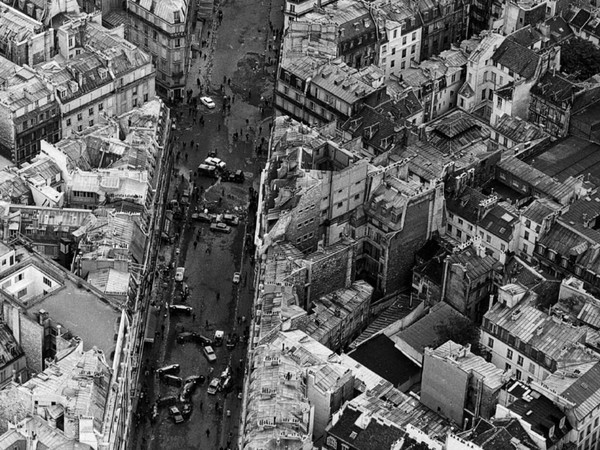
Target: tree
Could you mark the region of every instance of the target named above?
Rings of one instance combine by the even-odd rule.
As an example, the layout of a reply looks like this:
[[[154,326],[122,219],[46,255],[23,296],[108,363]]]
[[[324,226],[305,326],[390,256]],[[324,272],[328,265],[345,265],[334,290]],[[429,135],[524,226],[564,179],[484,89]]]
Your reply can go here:
[[[479,329],[470,320],[465,317],[453,317],[452,319],[448,319],[436,326],[436,330],[440,338],[440,345],[449,340],[451,340],[458,344],[463,345],[470,344],[473,352],[477,350],[479,342]]]
[[[596,74],[600,73],[600,49],[590,42],[580,38],[573,38],[567,43],[562,45],[561,52],[561,65],[562,71],[573,76],[579,81],[586,80]]]

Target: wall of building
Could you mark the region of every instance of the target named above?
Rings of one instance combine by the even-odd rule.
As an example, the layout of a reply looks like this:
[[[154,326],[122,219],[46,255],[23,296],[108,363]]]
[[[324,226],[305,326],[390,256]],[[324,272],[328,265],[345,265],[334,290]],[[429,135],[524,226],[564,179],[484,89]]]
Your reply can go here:
[[[318,260],[308,264],[310,286],[307,303],[310,307],[311,300],[320,298],[322,296],[335,290],[349,287],[354,280],[356,251],[356,242],[349,242],[347,246]]]
[[[400,75],[401,71],[410,67],[411,61],[420,62],[421,50],[422,27],[415,28],[410,30],[405,29],[401,26],[396,28],[387,30],[388,42],[380,47],[379,66],[384,70],[386,79],[393,75]]]
[[[295,208],[289,212],[291,219],[286,232],[286,239],[302,251],[309,253],[317,249],[317,244],[320,238],[319,232],[320,218],[320,213],[319,206],[321,198],[321,189],[320,185],[314,185],[301,193],[298,203]]]
[[[26,355],[27,365],[29,369],[35,372],[41,372],[44,368],[44,339],[45,335],[44,326],[39,324],[38,322],[20,313],[19,321],[21,341],[19,342]]]
[[[60,285],[57,280],[39,270],[34,265],[30,265],[10,275],[8,279],[4,277],[1,281],[1,289],[7,293],[22,301],[26,301],[33,298],[58,289]]]
[[[13,374],[14,372],[15,381],[19,382],[19,377],[24,376],[27,367],[25,354],[2,367],[0,367],[0,389],[10,383],[13,379]],[[21,381],[25,381],[24,377]]]
[[[381,274],[383,278],[381,288],[384,294],[392,293],[402,289],[411,287],[412,269],[414,265],[416,252],[423,246],[429,237],[429,224],[432,219],[431,209],[435,194],[430,193],[410,202],[407,208],[402,230],[391,238],[385,252],[386,270]]]
[[[457,423],[463,425],[464,409],[467,398],[467,391],[469,375],[459,367],[443,358],[431,355],[431,349],[426,349],[424,355],[421,388],[421,394],[420,401],[426,406],[432,410]]]

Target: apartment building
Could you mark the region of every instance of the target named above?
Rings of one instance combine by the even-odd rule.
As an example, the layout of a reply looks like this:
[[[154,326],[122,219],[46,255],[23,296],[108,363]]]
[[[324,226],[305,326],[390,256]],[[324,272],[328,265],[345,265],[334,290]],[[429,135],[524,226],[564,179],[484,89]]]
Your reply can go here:
[[[37,64],[46,61],[52,57],[55,51],[54,42],[54,29],[50,28],[45,28],[42,23],[7,5],[0,5],[0,56],[5,58],[18,65],[22,66],[26,64],[32,67]]]
[[[40,150],[40,141],[57,142],[60,138],[60,114],[59,105],[53,91],[35,71],[28,67],[20,67],[0,56],[0,76],[4,81],[4,87],[0,92],[0,154],[14,163],[19,164],[32,159]]]
[[[43,23],[44,27],[50,28],[55,17],[61,14],[67,13],[79,14],[80,8],[77,0],[18,0],[20,1],[2,0],[7,4],[39,22]]]
[[[421,44],[423,28],[421,18],[416,8],[408,2],[393,3],[381,1],[372,2],[373,7],[372,12],[380,24],[379,28],[381,33],[379,45],[378,66],[384,71],[386,80],[389,80],[392,75],[400,75],[401,71],[421,61]]]
[[[83,54],[85,50],[95,54],[97,63],[90,62],[88,67],[81,67],[90,71],[98,70],[98,77],[94,77],[97,84],[95,93],[81,96],[79,102],[70,105],[71,109],[78,106],[85,100],[93,104],[89,106],[94,108],[94,117],[103,116],[107,111],[103,100],[95,100],[108,93],[107,88],[98,88],[111,78],[114,101],[113,113],[118,116],[123,114],[152,100],[155,96],[155,82],[156,74],[151,57],[137,46],[124,39],[123,28],[109,30],[103,27],[100,22],[101,16],[98,12],[92,15],[76,17],[62,25],[57,31],[58,46],[60,55],[68,61]],[[71,70],[77,71],[77,62],[70,64]],[[102,69],[106,69],[106,78],[102,78],[104,73]],[[86,81],[82,73],[81,82]],[[79,74],[75,78],[79,83]],[[65,93],[66,97],[70,99],[69,94]]]
[[[149,54],[157,72],[156,79],[158,92],[170,100],[180,99],[184,97],[185,83],[188,60],[187,50],[188,46],[188,35],[186,31],[186,24],[188,20],[189,4],[187,0],[160,1],[152,0],[127,0],[127,8],[131,24],[129,31],[129,38],[131,42]]]
[[[283,55],[281,61],[275,89],[274,106],[279,113],[290,116],[299,121],[313,125],[324,125],[334,120],[345,121],[360,109],[363,104],[378,105],[384,100],[385,88],[383,83],[384,75],[382,71],[374,66],[369,66],[359,70],[350,67],[338,59],[331,61],[325,59],[306,56],[295,58],[287,58]]]
[[[539,23],[544,21],[546,17],[550,2],[542,1],[530,2],[515,0],[507,1],[504,7],[503,22],[503,33],[507,35],[511,34],[516,31],[529,25],[535,26]],[[548,15],[554,16],[555,12],[548,11]]]
[[[422,18],[422,22],[423,30],[421,36],[421,60],[427,59],[442,52],[444,50],[450,49],[452,44],[457,45],[466,38],[469,25],[469,7],[468,3],[461,0],[448,1],[440,0],[417,0],[416,5]]]
[[[598,355],[585,345],[587,337],[591,337],[595,331],[586,326],[576,326],[537,307],[538,301],[550,301],[542,285],[530,291],[517,284],[509,284],[498,288],[498,300],[484,317],[480,338],[480,342],[492,361],[497,367],[510,372],[518,380],[542,382],[558,370],[570,364],[583,364],[598,360]]]
[[[368,7],[356,0],[339,0],[332,4],[308,13],[302,16],[301,21],[312,26],[321,24],[335,26],[337,35],[337,54],[342,61],[350,67],[358,69],[377,63],[379,44],[378,30],[374,23],[372,15]]]
[[[488,419],[494,416],[497,400],[505,381],[503,371],[481,357],[473,354],[470,350],[470,346],[462,346],[450,340],[434,348],[425,348],[421,386],[421,401],[425,406],[458,424],[463,424],[467,429],[480,418]]]
[[[16,340],[8,326],[4,323],[0,323],[0,388],[4,388],[12,382],[24,382],[28,377],[25,354],[23,350]]]
[[[537,198],[521,211],[520,218],[521,223],[520,232],[520,246],[517,253],[520,257],[529,262],[532,262],[535,248],[540,238],[546,235],[552,225],[563,211],[563,206],[547,198]]]

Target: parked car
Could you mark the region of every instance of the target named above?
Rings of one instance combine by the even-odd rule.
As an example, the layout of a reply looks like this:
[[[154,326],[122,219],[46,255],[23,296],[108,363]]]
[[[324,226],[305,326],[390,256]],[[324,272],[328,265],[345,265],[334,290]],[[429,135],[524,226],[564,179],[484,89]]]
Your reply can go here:
[[[192,314],[193,310],[193,308],[189,306],[185,305],[169,305],[169,308],[170,312],[174,314],[179,313],[190,315]]]
[[[221,380],[220,389],[220,391],[229,392],[231,389],[233,385],[232,377],[230,376],[226,377],[226,378]]]
[[[177,397],[175,396],[167,396],[165,397],[159,397],[156,402],[157,405],[162,407],[163,406],[168,406],[175,405],[177,401]]]
[[[169,406],[169,414],[174,423],[177,424],[184,422],[184,419],[179,409],[175,406],[171,406],[170,408]]]
[[[210,226],[210,230],[213,231],[217,232],[230,233],[231,231],[231,227],[223,223],[212,223]]]
[[[240,278],[241,278],[240,272],[235,272],[233,276],[232,282],[235,284],[238,284],[240,282]]]
[[[224,178],[224,181],[227,181],[237,183],[244,183],[245,179],[244,171],[240,170],[236,170],[235,172],[228,172]]]
[[[212,363],[216,361],[217,359],[216,355],[212,347],[210,346],[206,346],[203,348],[203,352],[209,363]]]
[[[231,226],[235,226],[239,225],[239,217],[235,215],[231,214],[223,214],[222,217],[222,221],[226,224]]]
[[[215,157],[209,157],[205,159],[204,164],[208,165],[213,166],[221,170],[224,170],[226,166],[226,163],[219,158]]]
[[[191,217],[192,219],[197,221],[202,222],[210,223],[212,220],[212,216],[203,212],[199,212],[201,213],[193,213]]]
[[[210,383],[207,389],[207,393],[211,395],[215,395],[218,391],[220,386],[220,379],[218,378],[213,378]]]
[[[176,281],[180,282],[183,281],[183,280],[185,272],[185,267],[179,267],[176,269],[175,280]]]
[[[178,364],[172,364],[156,369],[156,373],[159,375],[170,373],[179,373],[180,369],[180,365]]]
[[[204,383],[206,379],[204,375],[194,375],[187,377],[184,381],[184,383],[187,383],[192,381],[199,385],[201,385]]]
[[[196,338],[198,343],[204,346],[212,346],[213,342],[212,340],[202,335],[200,335],[198,334]]]
[[[205,96],[202,97],[200,97],[200,102],[205,106],[210,109],[214,109],[216,105],[215,104],[211,97]]]
[[[186,402],[190,401],[193,394],[196,388],[197,384],[195,380],[186,380],[186,381],[182,388],[180,392],[179,399],[180,402]]]
[[[199,174],[205,176],[215,178],[217,177],[217,170],[215,166],[206,164],[201,164],[198,166],[198,170]]]
[[[187,402],[182,405],[181,412],[182,416],[187,419],[188,418],[190,417],[193,410],[193,404],[189,402]]]
[[[216,330],[214,336],[214,346],[222,346],[224,338],[224,331],[220,330]]]
[[[175,387],[181,387],[183,382],[181,377],[169,374],[165,374],[160,377],[161,381],[162,381],[166,384]]]
[[[182,344],[188,342],[196,342],[198,335],[197,333],[193,332],[183,332],[178,334],[176,339],[177,343]]]

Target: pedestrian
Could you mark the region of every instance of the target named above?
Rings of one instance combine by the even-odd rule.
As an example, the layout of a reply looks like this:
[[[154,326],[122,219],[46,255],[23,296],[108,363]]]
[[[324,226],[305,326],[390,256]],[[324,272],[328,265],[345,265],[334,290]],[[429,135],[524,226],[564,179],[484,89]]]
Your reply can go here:
[[[194,249],[197,249],[198,241],[195,241],[194,244]]]
[[[250,119],[246,118],[246,126],[249,126],[249,120]]]
[[[203,403],[204,402],[200,401],[200,407],[199,405],[201,412],[203,408]]]
[[[262,126],[259,126],[259,135],[263,134],[262,133]]]
[[[192,317],[193,322],[195,322],[196,316],[195,312],[194,314],[193,312]]]
[[[194,140],[192,139],[190,144],[190,148],[194,148]]]
[[[221,125],[219,122],[218,127],[218,131],[222,130],[221,129]]]
[[[206,431],[207,438],[211,437],[210,436],[210,429],[207,428]]]
[[[203,56],[204,61],[205,60],[206,60],[207,55],[205,53]]]
[[[217,292],[216,297],[216,298],[217,303],[220,299],[220,294],[221,293]]]
[[[227,82],[230,87],[231,85],[231,80],[229,77]]]
[[[249,135],[250,134],[246,133],[246,141],[249,142]]]
[[[209,323],[207,319],[206,321],[206,327],[208,330],[209,327]]]

